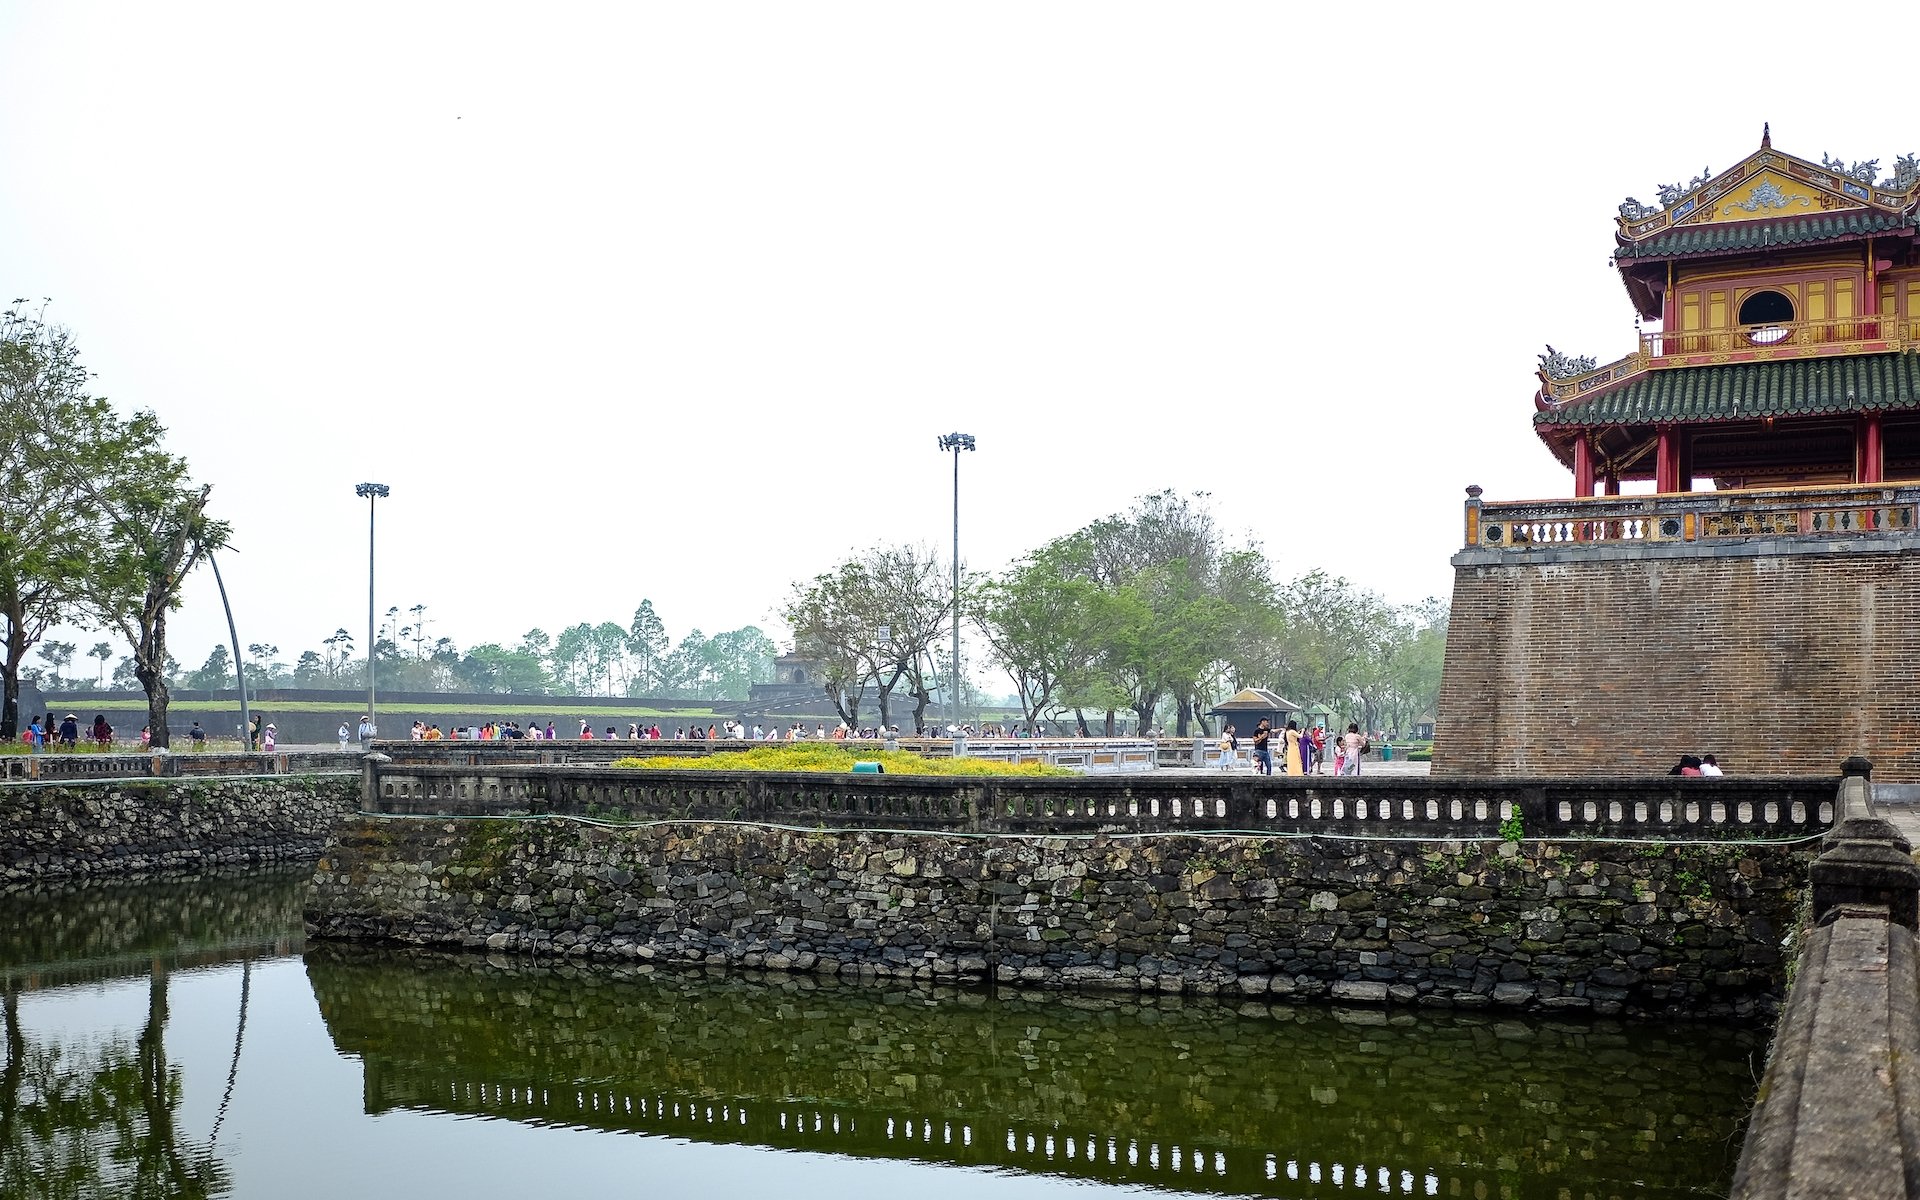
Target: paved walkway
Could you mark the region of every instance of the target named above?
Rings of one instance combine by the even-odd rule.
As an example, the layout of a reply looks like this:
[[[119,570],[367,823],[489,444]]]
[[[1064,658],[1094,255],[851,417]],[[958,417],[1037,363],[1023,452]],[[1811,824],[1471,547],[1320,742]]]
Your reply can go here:
[[[1916,848],[1920,850],[1920,785],[1876,783],[1874,787],[1875,809],[1893,824],[1898,831]]]

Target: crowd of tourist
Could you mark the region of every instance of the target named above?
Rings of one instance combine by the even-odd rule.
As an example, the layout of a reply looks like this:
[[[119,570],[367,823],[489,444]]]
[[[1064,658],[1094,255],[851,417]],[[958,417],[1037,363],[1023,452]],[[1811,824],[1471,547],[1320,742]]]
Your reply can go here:
[[[1345,733],[1334,733],[1319,725],[1303,730],[1296,721],[1289,720],[1281,731],[1274,729],[1268,719],[1261,718],[1252,734],[1253,768],[1258,774],[1275,774],[1275,754],[1279,755],[1282,774],[1297,775],[1329,774],[1359,776],[1362,758],[1372,750],[1370,738],[1361,732],[1357,723],[1350,723]],[[1223,767],[1229,768],[1237,763],[1238,739],[1234,725],[1224,727],[1220,743]]]

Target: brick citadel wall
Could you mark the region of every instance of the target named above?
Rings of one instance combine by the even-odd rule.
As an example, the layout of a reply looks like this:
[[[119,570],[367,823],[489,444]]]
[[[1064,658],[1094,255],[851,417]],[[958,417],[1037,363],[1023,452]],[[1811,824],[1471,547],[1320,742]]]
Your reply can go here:
[[[1257,996],[1328,996],[1336,1000],[1456,1008],[1509,1007],[1613,1014],[1742,1015],[1771,1012],[1785,986],[1781,938],[1792,927],[1812,845],[1677,845],[1665,843],[1170,836],[1013,839],[692,823],[612,827],[561,819],[360,818],[347,823],[319,861],[305,917],[309,936],[583,959],[962,982],[995,979],[1029,986]]]
[[[362,780],[355,773],[289,776],[10,784],[0,791],[0,882],[68,877],[128,875],[154,871],[193,870],[220,864],[256,863],[314,858],[335,825],[359,809]]]
[[[1455,556],[1456,573],[1432,768],[1435,775],[1620,775],[1664,772],[1683,753],[1714,753],[1729,774],[1828,774],[1850,753],[1870,757],[1879,780],[1920,781],[1920,540],[1899,539],[1842,547],[1781,542],[1725,547],[1614,545],[1525,552],[1473,550]]]

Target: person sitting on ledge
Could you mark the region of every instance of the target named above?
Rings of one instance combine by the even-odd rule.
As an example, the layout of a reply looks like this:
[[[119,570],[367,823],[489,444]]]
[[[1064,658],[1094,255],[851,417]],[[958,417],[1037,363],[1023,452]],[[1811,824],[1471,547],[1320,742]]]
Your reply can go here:
[[[1706,777],[1722,777],[1724,773],[1718,764],[1716,756],[1712,754],[1705,754],[1702,759],[1699,773]]]

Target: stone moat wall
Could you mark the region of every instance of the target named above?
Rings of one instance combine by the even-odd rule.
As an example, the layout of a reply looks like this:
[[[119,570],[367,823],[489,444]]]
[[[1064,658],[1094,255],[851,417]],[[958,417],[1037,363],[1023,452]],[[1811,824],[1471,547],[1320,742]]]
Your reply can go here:
[[[800,831],[710,822],[616,827],[558,819],[358,818],[346,823],[320,860],[305,916],[310,936],[561,957],[960,982],[995,980],[1045,987],[1302,997],[1471,1009],[1493,1007],[1652,1015],[1769,1014],[1786,988],[1783,939],[1793,928],[1815,842],[1782,845],[1181,835],[993,838],[914,832]]]
[[[0,790],[0,882],[195,869],[221,864],[258,863],[316,857],[333,828],[360,807],[361,781],[358,773],[161,780],[122,779],[91,782],[11,784]]]

